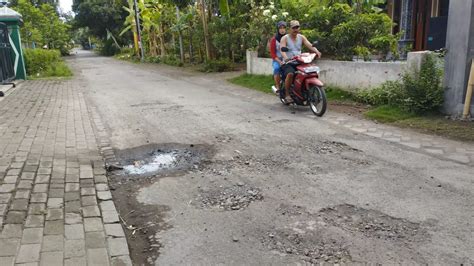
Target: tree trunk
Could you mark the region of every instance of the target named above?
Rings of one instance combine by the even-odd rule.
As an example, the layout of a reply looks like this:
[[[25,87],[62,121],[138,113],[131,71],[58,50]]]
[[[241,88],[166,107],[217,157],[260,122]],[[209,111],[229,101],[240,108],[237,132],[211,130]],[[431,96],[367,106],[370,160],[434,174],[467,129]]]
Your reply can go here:
[[[206,51],[206,60],[212,59],[211,58],[211,49],[210,45],[208,28],[206,16],[205,0],[200,0],[201,4],[201,14],[203,26],[205,43]]]
[[[184,54],[183,41],[182,34],[181,30],[178,31],[179,39],[180,57],[181,63],[185,64],[184,63]],[[178,22],[180,18],[179,9],[179,8],[176,4],[176,14],[177,20]]]
[[[160,40],[160,52],[161,56],[165,56],[166,54],[166,52],[164,40],[164,33],[163,26],[160,22],[160,28],[159,26],[160,32],[159,38]]]
[[[190,63],[193,63],[194,56],[193,49],[193,37],[192,30],[189,30],[189,55]]]

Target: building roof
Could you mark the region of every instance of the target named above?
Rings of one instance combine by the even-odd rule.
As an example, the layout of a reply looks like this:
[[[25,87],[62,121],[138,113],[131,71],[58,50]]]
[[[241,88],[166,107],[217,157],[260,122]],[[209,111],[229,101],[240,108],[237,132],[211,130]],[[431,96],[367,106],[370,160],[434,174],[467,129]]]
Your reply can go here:
[[[21,21],[23,16],[14,10],[5,6],[4,6],[0,8],[0,21]]]

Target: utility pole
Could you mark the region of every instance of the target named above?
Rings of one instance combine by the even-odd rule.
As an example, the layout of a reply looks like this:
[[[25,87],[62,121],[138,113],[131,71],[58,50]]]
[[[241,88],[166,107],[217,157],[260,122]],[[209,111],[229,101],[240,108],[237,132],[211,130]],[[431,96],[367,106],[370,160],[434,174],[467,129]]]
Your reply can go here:
[[[144,51],[142,43],[141,32],[140,22],[138,9],[138,5],[137,0],[134,0],[135,21],[138,40],[138,44],[140,52],[140,60],[143,61],[144,61]]]

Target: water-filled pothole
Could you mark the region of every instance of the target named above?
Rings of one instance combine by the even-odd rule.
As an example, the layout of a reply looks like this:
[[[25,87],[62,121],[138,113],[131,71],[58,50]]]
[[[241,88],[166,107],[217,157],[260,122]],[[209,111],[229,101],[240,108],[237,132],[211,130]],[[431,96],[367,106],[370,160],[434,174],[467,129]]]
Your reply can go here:
[[[126,174],[139,175],[156,172],[160,170],[172,168],[177,162],[177,158],[180,154],[176,151],[167,152],[157,151],[150,157],[146,158],[142,160],[137,160],[133,162],[133,164],[123,166],[123,169]]]
[[[116,154],[119,165],[118,170],[114,171],[114,174],[119,176],[132,178],[143,177],[147,177],[167,174],[184,171],[197,168],[207,156],[210,150],[209,146],[201,145],[165,144],[151,144],[125,150],[117,151]]]

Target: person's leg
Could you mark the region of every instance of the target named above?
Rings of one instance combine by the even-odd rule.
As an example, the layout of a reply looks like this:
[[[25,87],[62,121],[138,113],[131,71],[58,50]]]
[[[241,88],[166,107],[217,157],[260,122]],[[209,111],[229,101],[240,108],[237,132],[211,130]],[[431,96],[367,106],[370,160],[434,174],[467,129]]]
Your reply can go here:
[[[285,84],[285,94],[286,98],[290,97],[290,89],[293,79],[294,74],[293,73],[289,73],[286,75]]]
[[[280,89],[280,64],[276,61],[274,59],[273,64],[273,72],[275,84],[277,91]]]

